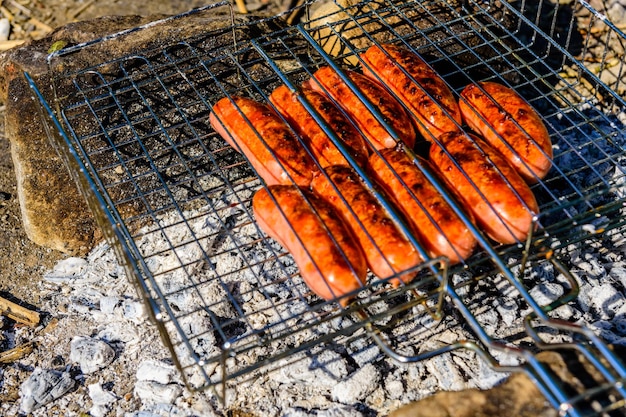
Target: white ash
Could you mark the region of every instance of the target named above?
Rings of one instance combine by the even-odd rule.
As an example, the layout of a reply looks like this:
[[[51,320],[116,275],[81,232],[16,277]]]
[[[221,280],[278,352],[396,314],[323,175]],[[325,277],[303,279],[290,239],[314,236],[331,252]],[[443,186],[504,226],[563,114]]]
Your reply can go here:
[[[44,279],[51,282],[62,283],[66,283],[75,280],[86,283],[84,275],[88,267],[88,263],[86,259],[71,257],[60,261],[54,266],[53,270],[45,274],[44,275]],[[93,275],[91,279],[96,280],[97,276]]]
[[[15,340],[30,339],[50,347],[46,357],[62,357],[61,363],[81,363],[72,354],[72,340],[95,340],[105,342],[117,355],[100,369],[78,372],[77,378],[84,382],[77,386],[68,372],[37,369],[21,390],[22,411],[30,410],[35,415],[47,415],[47,407],[78,405],[79,409],[97,415],[162,416],[223,415],[219,403],[210,392],[191,393],[186,390],[154,328],[146,318],[144,309],[133,287],[119,267],[110,248],[101,244],[83,263],[72,260],[54,269],[54,279],[42,282],[42,291],[49,298],[44,309],[57,316],[56,327],[50,325],[44,330],[17,329]],[[353,341],[349,347],[326,344],[275,363],[269,370],[255,373],[253,377],[228,387],[227,407],[252,411],[260,415],[347,416],[382,415],[407,402],[417,400],[442,389],[488,388],[501,382],[506,375],[495,372],[471,352],[460,350],[418,363],[399,364],[386,357],[371,340],[364,338]],[[579,302],[560,308],[555,312],[568,310],[572,317],[588,324],[608,341],[623,344],[626,337],[625,309],[622,297],[626,266],[623,251],[623,233],[612,233],[607,237],[609,245],[588,246],[583,252],[574,244],[568,252],[575,272],[583,280]],[[505,335],[520,328],[515,326],[526,311],[515,297],[516,293],[503,278],[494,277],[493,284],[505,297],[493,299],[487,308],[477,310],[477,316],[494,335]],[[470,337],[450,314],[440,323],[425,315],[419,324],[402,324],[396,334],[402,334],[401,326],[420,326],[424,341],[405,353],[413,354]],[[538,268],[531,273],[538,283],[529,290],[541,304],[550,302],[563,291],[563,280],[549,268]],[[190,304],[200,298],[217,302],[224,293],[219,287],[210,286],[199,292],[179,292],[174,300],[181,311],[194,311]],[[65,381],[61,394],[46,385],[32,386],[42,373]],[[260,311],[267,299],[253,292],[242,298],[248,311]],[[28,373],[11,367],[3,374],[3,387],[18,383]],[[259,321],[249,321],[257,327],[286,313],[271,309],[257,315]],[[54,365],[37,355],[31,355],[21,362],[22,368]],[[172,290],[184,280],[174,272],[160,278]],[[181,322],[199,332],[205,332],[211,320],[195,322],[196,314],[193,320]],[[203,339],[206,352],[219,351],[219,344],[212,333]],[[480,285],[471,292],[462,287],[459,292],[470,302],[483,296]],[[0,408],[7,415],[17,412],[17,403],[3,403]],[[344,319],[325,324],[329,328],[347,326],[351,320]],[[284,343],[293,343],[315,334],[305,332],[294,339],[287,338]],[[517,359],[502,355],[495,358],[500,362],[514,364]],[[225,316],[235,314],[231,308],[220,307],[217,311]],[[303,306],[285,306],[286,311],[302,311]],[[278,297],[284,290],[277,285],[273,294]],[[222,368],[217,365],[210,371],[218,375]],[[468,278],[461,275],[452,279],[461,282]],[[155,265],[163,265],[165,260],[155,259]],[[208,273],[200,267],[198,274]],[[65,271],[65,278],[58,271]]]
[[[115,359],[115,351],[104,341],[82,336],[77,336],[72,339],[70,346],[70,360],[79,364],[82,373],[87,374],[92,373],[109,365]]]

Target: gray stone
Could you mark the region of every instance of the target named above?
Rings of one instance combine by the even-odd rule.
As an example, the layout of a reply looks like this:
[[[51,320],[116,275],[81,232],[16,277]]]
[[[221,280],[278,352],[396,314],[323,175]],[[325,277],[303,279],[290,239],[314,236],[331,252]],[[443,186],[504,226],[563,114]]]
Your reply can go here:
[[[188,19],[186,26],[175,20],[150,27],[115,42],[108,42],[91,47],[86,53],[74,53],[70,61],[57,66],[47,64],[48,50],[55,42],[64,41],[70,44],[79,44],[151,22],[163,16],[108,16],[87,21],[72,23],[58,28],[42,39],[31,42],[23,46],[0,53],[0,101],[6,104],[5,133],[11,144],[11,152],[17,179],[17,193],[20,203],[22,221],[28,238],[39,245],[73,255],[82,256],[104,238],[84,198],[68,170],[64,161],[50,142],[43,122],[41,105],[23,75],[25,71],[32,77],[41,93],[50,104],[54,102],[53,80],[69,67],[82,68],[94,63],[107,61],[117,56],[123,56],[156,47],[208,30],[230,24],[230,19],[223,17]],[[137,214],[137,205],[129,204],[118,208],[124,218]],[[56,86],[62,90],[65,86]],[[60,95],[68,91],[59,91]]]

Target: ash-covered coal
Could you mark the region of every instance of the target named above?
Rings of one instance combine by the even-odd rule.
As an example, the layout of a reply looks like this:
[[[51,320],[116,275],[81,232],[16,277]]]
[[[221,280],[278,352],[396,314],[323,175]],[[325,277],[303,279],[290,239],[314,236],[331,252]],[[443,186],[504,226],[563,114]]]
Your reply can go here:
[[[97,415],[150,413],[154,415],[219,416],[225,411],[210,391],[199,393],[188,392],[156,330],[144,314],[129,313],[129,306],[143,305],[118,263],[111,248],[102,244],[83,262],[71,258],[59,264],[41,288],[47,299],[47,307],[59,320],[42,333],[18,328],[15,339],[28,337],[49,348],[49,355],[64,358],[53,362],[35,355],[25,358],[21,371],[10,369],[4,372],[3,390],[18,382],[29,366],[38,369],[20,389],[20,403],[2,402],[2,413],[12,414],[19,405],[37,416],[74,404]],[[496,372],[470,351],[459,350],[416,363],[400,364],[390,359],[367,337],[330,341],[274,363],[226,386],[227,409],[247,410],[262,415],[327,415],[366,416],[385,415],[402,404],[421,399],[439,390],[487,389],[503,382],[507,375]],[[166,240],[177,243],[178,250],[151,257],[149,262],[157,274],[172,306],[179,315],[178,323],[189,332],[196,354],[219,355],[223,342],[208,329],[215,327],[214,317],[237,319],[239,313],[224,298],[236,292],[251,332],[299,309],[290,302],[282,306],[267,301],[293,291],[294,287],[281,288],[280,281],[267,289],[268,294],[253,290],[255,275],[245,270],[228,278],[235,286],[206,285],[206,289],[190,288],[187,281],[191,274],[200,284],[227,260],[237,263],[243,261],[206,238],[204,249],[210,246],[222,260],[209,268],[193,261],[201,254],[202,243],[184,244],[191,231],[181,224],[165,228],[166,233],[146,233],[140,244],[142,248],[163,246]],[[579,301],[557,308],[556,317],[586,323],[606,340],[624,345],[626,340],[625,309],[618,295],[624,292],[626,230],[614,230],[601,241],[582,248],[576,245],[567,248],[565,259],[581,282]],[[488,332],[499,338],[523,335],[521,320],[529,311],[505,279],[497,277],[478,281],[474,286],[462,285],[458,291]],[[415,353],[473,337],[452,307],[447,304],[442,322],[422,320],[422,338],[411,342]],[[542,266],[534,268],[529,277],[530,293],[543,304],[557,299],[568,287],[556,270]],[[79,361],[72,348],[78,340],[99,340],[116,350],[112,361],[100,361],[101,355],[82,355]],[[270,343],[270,351],[295,343],[302,343],[316,336],[310,331]],[[216,222],[204,209],[185,214],[200,229]],[[263,356],[252,351],[237,354],[236,362],[256,361]],[[34,383],[44,374],[63,379],[63,384]],[[211,311],[204,320],[187,319],[186,315],[198,315],[203,305],[209,305]],[[175,256],[183,256],[188,271],[172,270]],[[212,378],[224,372],[218,362],[204,368]],[[351,319],[347,317],[328,322],[329,329],[348,325]],[[496,360],[513,366],[519,359],[496,353]],[[465,283],[471,278],[465,273],[452,277],[457,283]],[[176,224],[175,216],[161,219]],[[564,335],[555,334],[553,340],[564,340]],[[248,254],[258,260],[262,253]],[[245,234],[237,234],[238,238],[246,240]],[[91,356],[93,363],[85,365]]]

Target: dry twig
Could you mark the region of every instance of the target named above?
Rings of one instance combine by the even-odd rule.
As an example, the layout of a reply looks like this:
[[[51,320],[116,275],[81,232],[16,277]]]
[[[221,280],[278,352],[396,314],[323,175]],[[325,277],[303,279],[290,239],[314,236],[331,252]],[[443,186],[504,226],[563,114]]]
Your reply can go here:
[[[15,17],[14,16],[11,12],[2,5],[0,5],[0,11],[4,16],[6,18],[11,22],[13,22]]]
[[[26,41],[24,40],[7,40],[5,41],[0,41],[0,51],[5,51],[12,48],[20,45],[24,43]]]
[[[50,32],[54,29],[53,28],[41,21],[33,17],[31,17],[27,22],[33,25],[41,31],[46,32],[46,33]]]
[[[239,13],[246,14],[248,13],[247,7],[246,6],[244,0],[235,0]]]
[[[74,20],[82,13],[87,9],[92,6],[95,2],[95,0],[90,0],[80,7],[75,10],[71,15],[71,19],[69,20]]]
[[[0,314],[8,317],[20,323],[25,324],[30,326],[34,326],[38,324],[40,320],[40,317],[38,312],[28,309],[10,301],[0,296]]]
[[[6,351],[0,352],[0,364],[8,364],[16,361],[27,355],[33,351],[34,347],[34,342],[28,342],[12,349]]]

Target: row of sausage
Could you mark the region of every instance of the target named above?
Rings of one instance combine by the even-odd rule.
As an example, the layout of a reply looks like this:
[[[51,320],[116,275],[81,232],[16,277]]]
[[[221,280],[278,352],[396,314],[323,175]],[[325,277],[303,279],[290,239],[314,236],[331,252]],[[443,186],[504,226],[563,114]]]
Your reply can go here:
[[[379,278],[385,279],[418,266],[423,260],[415,247],[352,166],[362,167],[394,205],[406,225],[431,257],[447,256],[453,264],[469,257],[477,244],[475,236],[423,173],[423,168],[437,174],[467,210],[468,218],[475,222],[493,239],[502,243],[514,243],[527,237],[539,208],[528,184],[545,176],[550,167],[552,155],[549,135],[536,112],[514,91],[495,83],[472,84],[463,91],[459,103],[442,79],[414,53],[402,46],[384,45],[372,47],[362,54],[363,74],[344,69],[345,78],[330,67],[321,68],[295,92],[282,85],[270,94],[271,106],[241,96],[225,97],[216,103],[210,116],[210,124],[231,145],[245,155],[266,184],[253,198],[253,210],[259,226],[292,254],[307,285],[323,299],[338,299],[343,305],[350,300],[346,296],[364,285],[368,268]],[[428,161],[417,156],[419,165],[404,150],[415,145],[418,133],[431,143]],[[299,100],[301,94],[323,120],[318,122]],[[462,120],[486,140],[465,133],[461,128]],[[413,278],[414,271],[392,279],[394,285]],[[339,145],[328,136],[331,131]]]

